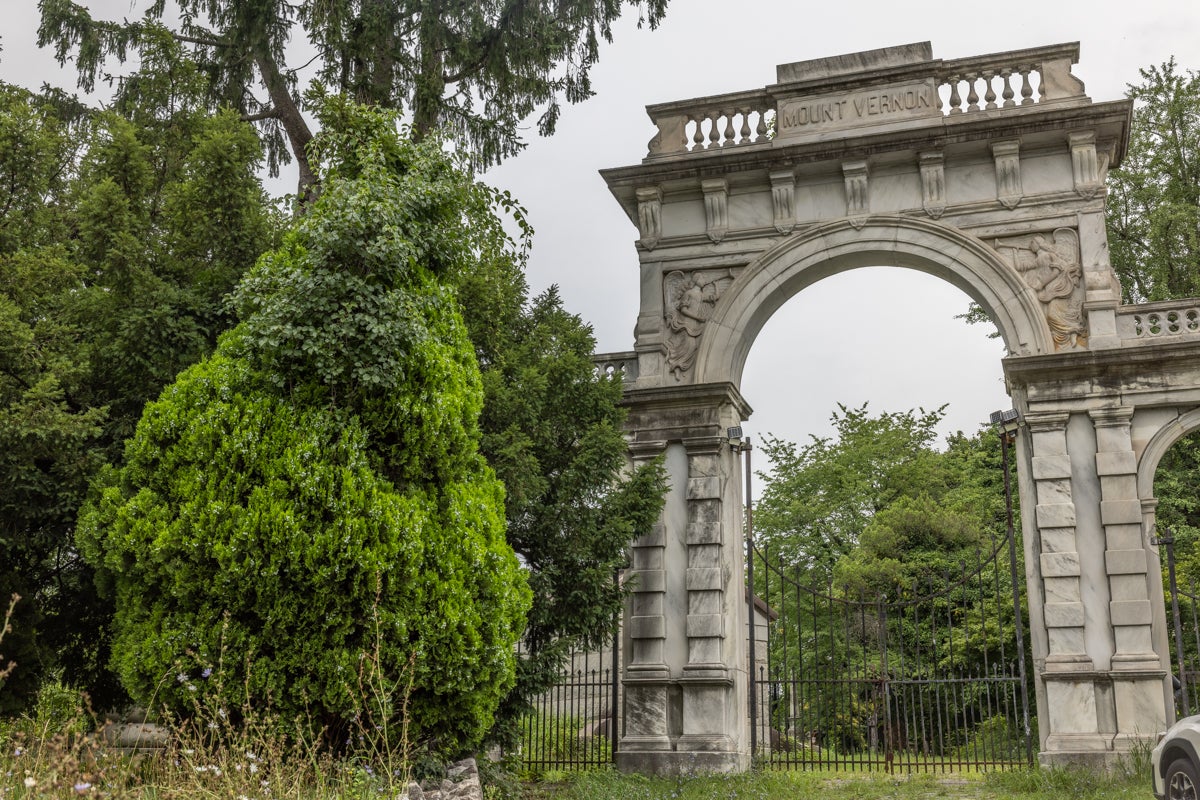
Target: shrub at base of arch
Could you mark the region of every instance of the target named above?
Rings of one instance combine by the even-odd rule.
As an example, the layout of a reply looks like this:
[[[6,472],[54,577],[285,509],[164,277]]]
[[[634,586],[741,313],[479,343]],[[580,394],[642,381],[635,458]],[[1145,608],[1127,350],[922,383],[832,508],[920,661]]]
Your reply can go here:
[[[469,748],[480,740],[514,680],[515,647],[530,601],[527,581],[504,535],[503,487],[477,452],[482,391],[478,368],[453,296],[436,278],[445,269],[467,269],[471,248],[454,246],[468,230],[455,196],[475,191],[471,178],[449,164],[434,142],[415,146],[400,138],[392,117],[330,101],[357,124],[358,144],[328,163],[322,195],[278,250],[263,257],[240,288],[243,322],[222,339],[214,357],[185,371],[145,412],[126,450],[126,466],[106,472],[79,523],[79,546],[117,602],[112,663],[134,698],[187,715],[198,692],[207,691],[232,713],[247,703],[266,704],[284,721],[306,720],[339,745],[364,710],[363,669],[398,687],[412,681],[406,709],[409,737],[445,751]],[[432,247],[441,261],[431,268],[420,255]],[[208,668],[220,681],[200,684]]]

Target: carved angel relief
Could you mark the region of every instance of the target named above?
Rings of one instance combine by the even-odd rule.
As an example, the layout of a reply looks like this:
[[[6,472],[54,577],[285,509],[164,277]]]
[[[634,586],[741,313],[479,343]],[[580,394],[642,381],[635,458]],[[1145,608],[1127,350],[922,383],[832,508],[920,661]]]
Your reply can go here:
[[[667,367],[678,382],[693,365],[700,345],[700,337],[717,302],[734,279],[733,271],[729,269],[686,272],[674,271],[664,278],[664,306],[667,331]]]
[[[1088,326],[1083,306],[1086,292],[1081,264],[1078,234],[1073,229],[1059,228],[1054,231],[1052,240],[1043,235],[996,241],[996,248],[1003,254],[1006,250],[1010,262],[1034,291],[1043,307],[1056,350],[1087,348],[1088,344]]]

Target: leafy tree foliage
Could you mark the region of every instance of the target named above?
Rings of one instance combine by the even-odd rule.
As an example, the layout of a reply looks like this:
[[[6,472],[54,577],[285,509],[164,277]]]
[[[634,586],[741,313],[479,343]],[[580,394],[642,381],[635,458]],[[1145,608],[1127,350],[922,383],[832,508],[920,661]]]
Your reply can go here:
[[[252,129],[229,114],[212,115],[189,99],[188,88],[203,82],[198,74],[181,71],[175,84],[159,81],[152,92],[147,75],[139,104],[104,113],[62,117],[63,109],[78,111],[58,96],[37,96],[8,86],[0,89],[0,172],[7,173],[0,195],[0,352],[0,589],[16,588],[24,597],[14,637],[33,637],[4,696],[19,704],[26,696],[15,684],[30,689],[48,669],[61,669],[65,680],[89,689],[100,708],[116,700],[121,692],[105,670],[109,607],[96,599],[91,570],[79,557],[73,542],[75,519],[89,480],[105,460],[116,460],[147,399],[154,396],[178,371],[212,349],[218,333],[231,324],[232,314],[222,299],[248,264],[272,239],[274,223],[255,174],[262,155]],[[175,45],[166,39],[160,52],[148,48],[146,68],[153,73]]]
[[[522,120],[541,109],[537,127],[544,136],[554,132],[563,99],[574,104],[592,95],[589,72],[599,57],[599,40],[612,41],[612,26],[622,13],[622,0],[496,0],[458,5],[422,0],[309,0],[293,5],[271,0],[176,0],[172,5],[183,21],[174,36],[189,46],[191,59],[212,77],[211,102],[232,106],[264,126],[273,163],[290,153],[300,164],[300,195],[308,195],[315,179],[305,150],[313,136],[300,110],[294,69],[287,64],[286,44],[302,33],[317,50],[322,86],[370,104],[407,110],[412,116],[414,135],[420,138],[438,129],[451,130],[477,166],[487,168],[524,147],[518,133]],[[169,7],[166,0],[151,2],[143,21],[121,23],[93,20],[84,6],[67,0],[43,0],[39,44],[53,44],[62,63],[73,54],[80,71],[80,86],[90,89],[108,56],[124,61],[144,31],[159,24]],[[654,28],[665,13],[666,0],[628,0]]]
[[[1200,72],[1179,69],[1173,58],[1163,64],[1140,70],[1142,82],[1129,88],[1128,96],[1136,102],[1129,146],[1121,167],[1110,172],[1107,212],[1108,232],[1113,264],[1121,280],[1126,302],[1140,302],[1200,296]]]
[[[507,741],[515,734],[514,722],[534,698],[556,683],[573,647],[597,647],[611,638],[625,592],[614,581],[616,572],[626,565],[628,545],[656,521],[666,486],[662,467],[654,463],[624,475],[626,445],[621,432],[620,379],[598,376],[591,358],[595,344],[589,327],[564,310],[554,289],[536,297],[525,310],[510,305],[511,322],[493,349],[484,351],[484,451],[507,487],[508,540],[529,567],[534,599],[523,638],[516,685],[505,701],[494,737]]]
[[[802,446],[767,436],[763,448],[772,466],[755,513],[756,532],[787,564],[811,571],[821,581],[839,560],[853,552],[872,516],[900,498],[924,492],[941,495],[949,477],[932,447],[943,410],[889,413],[872,416],[865,405],[852,409],[842,406],[832,415],[836,438],[815,437]]]
[[[309,713],[339,743],[363,703],[356,677],[367,653],[384,679],[400,681],[413,660],[408,711],[413,736],[451,750],[473,746],[491,725],[493,710],[513,682],[514,648],[530,600],[526,580],[504,538],[503,488],[477,450],[483,389],[474,353],[447,278],[475,268],[478,241],[504,235],[490,208],[492,194],[447,159],[438,140],[415,144],[400,135],[393,115],[325,100],[326,135],[313,143],[324,192],[277,249],[263,256],[234,295],[243,321],[222,339],[213,357],[184,372],[145,413],[127,447],[125,467],[107,473],[104,490],[81,516],[80,543],[116,595],[117,609],[114,663],[135,698],[164,702],[182,714],[190,710],[195,667],[223,665],[220,697],[234,709],[249,697],[268,700],[286,720]]]

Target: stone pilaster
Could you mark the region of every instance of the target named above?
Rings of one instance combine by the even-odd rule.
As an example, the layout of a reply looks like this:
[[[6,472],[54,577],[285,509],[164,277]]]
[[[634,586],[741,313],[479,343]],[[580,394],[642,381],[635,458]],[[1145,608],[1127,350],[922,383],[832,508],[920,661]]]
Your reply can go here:
[[[1106,547],[1105,559],[1110,591],[1110,615],[1114,631],[1115,649],[1111,664],[1114,670],[1157,669],[1160,657],[1154,652],[1151,635],[1152,616],[1146,581],[1147,555],[1142,538],[1142,504],[1137,495],[1137,465],[1130,434],[1133,408],[1101,408],[1089,412],[1096,430],[1097,453],[1096,464],[1101,487],[1101,520],[1104,527]]]
[[[727,440],[721,437],[684,442],[688,452],[689,472],[687,490],[688,506],[686,580],[687,601],[686,608],[687,661],[682,670],[682,734],[679,747],[699,751],[725,751],[733,749],[734,743],[726,727],[732,701],[733,671],[727,664],[725,641],[728,629],[726,594],[730,582],[726,569],[730,554],[727,548],[728,533],[724,518],[727,483],[737,484],[737,474],[729,471],[730,461],[736,470],[737,462],[731,456]]]
[[[662,519],[647,533],[633,542],[630,555],[630,569],[625,580],[631,588],[626,626],[628,641],[623,673],[625,717],[624,733],[619,748],[640,752],[669,751],[671,747],[668,729],[668,684],[670,673],[666,657],[666,525]],[[642,442],[631,446],[631,457],[636,467],[656,457],[666,448],[666,442]]]
[[[704,384],[672,389],[631,390],[626,393],[633,453],[643,448],[648,458],[656,448],[664,452],[671,485],[659,527],[636,542],[632,554],[632,593],[627,610],[629,645],[622,674],[625,702],[624,728],[618,751],[617,764],[621,770],[671,774],[741,771],[749,767],[748,697],[745,658],[747,627],[745,620],[743,554],[741,544],[740,464],[725,435],[727,427],[739,424],[750,412],[731,384]]]
[[[1131,438],[1132,407],[1094,409],[1089,412],[1096,430],[1096,465],[1101,487],[1101,516],[1106,542],[1105,562],[1110,594],[1109,613],[1115,647],[1111,662],[1117,738],[1133,741],[1144,739],[1165,728],[1166,712],[1162,700],[1163,673],[1160,656],[1153,650],[1153,608],[1147,585],[1148,560],[1142,534],[1143,506],[1137,492],[1137,464]]]
[[[1048,651],[1045,668],[1047,672],[1091,670],[1094,662],[1087,654],[1084,641],[1084,612],[1080,588],[1081,567],[1076,542],[1076,511],[1072,493],[1071,465],[1067,447],[1066,429],[1069,414],[1056,412],[1026,414],[1032,447],[1031,463],[1036,495],[1035,518],[1041,535],[1040,565],[1045,599],[1043,614],[1048,637]]]

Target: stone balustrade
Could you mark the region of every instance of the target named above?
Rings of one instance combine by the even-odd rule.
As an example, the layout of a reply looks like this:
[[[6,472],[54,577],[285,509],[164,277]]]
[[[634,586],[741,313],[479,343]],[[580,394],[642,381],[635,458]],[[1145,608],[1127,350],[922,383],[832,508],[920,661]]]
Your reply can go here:
[[[1084,97],[1083,85],[1071,75],[1071,67],[1078,59],[1078,45],[1067,44],[941,62],[935,72],[944,115],[952,115],[1017,107],[1058,100]]]
[[[1168,301],[1140,304],[1119,310],[1117,316],[1117,330],[1120,339],[1159,339],[1200,335],[1200,305],[1195,298],[1179,301]]]
[[[749,146],[770,146],[775,138],[782,100],[786,104],[791,126],[835,122],[848,114],[845,96],[862,105],[858,114],[918,113],[931,105],[927,91],[932,93],[932,114],[947,117],[984,112],[1003,112],[1057,101],[1086,99],[1083,84],[1071,74],[1071,67],[1079,58],[1077,42],[953,60],[930,59],[922,63],[882,70],[864,80],[861,74],[843,87],[825,78],[805,79],[802,73],[796,79],[760,89],[646,106],[647,112],[658,131],[649,143],[648,158],[677,157]],[[879,90],[877,107],[872,97],[862,94],[873,85]],[[843,97],[835,93],[842,87]]]
[[[610,378],[620,376],[624,383],[631,384],[638,378],[638,357],[635,351],[595,354],[593,360],[598,375],[602,375]]]
[[[647,106],[647,112],[659,130],[649,145],[649,155],[673,155],[699,152],[737,146],[768,143],[775,113],[775,102],[765,90],[760,90]]]

